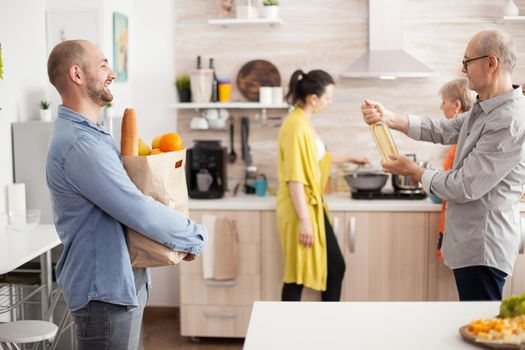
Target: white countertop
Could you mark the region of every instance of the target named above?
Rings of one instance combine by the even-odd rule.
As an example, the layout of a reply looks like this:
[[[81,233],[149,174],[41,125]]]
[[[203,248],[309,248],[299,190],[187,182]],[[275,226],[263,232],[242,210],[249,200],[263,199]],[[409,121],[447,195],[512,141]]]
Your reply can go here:
[[[45,252],[61,244],[61,242],[56,232],[54,225],[40,225],[33,229],[24,231],[9,230],[7,227],[0,227],[0,275],[13,270],[27,262],[39,256]]]
[[[449,349],[460,350],[474,350],[479,348],[466,342],[461,337],[457,329],[475,319],[496,316],[499,311],[499,302],[343,302],[339,303],[305,302],[255,302],[252,313],[243,350],[294,349],[307,350],[334,349],[355,349],[366,350],[370,349],[437,350]]]
[[[324,197],[327,203],[330,211],[362,211],[371,212],[375,211],[382,212],[437,212],[441,211],[441,204],[435,204],[428,198],[420,200],[374,200],[352,199],[349,194],[333,194]],[[275,196],[258,197],[254,195],[239,194],[235,197],[228,195],[220,199],[189,199],[189,210],[254,210],[275,210],[276,200]],[[525,202],[520,202],[520,211],[525,213]]]

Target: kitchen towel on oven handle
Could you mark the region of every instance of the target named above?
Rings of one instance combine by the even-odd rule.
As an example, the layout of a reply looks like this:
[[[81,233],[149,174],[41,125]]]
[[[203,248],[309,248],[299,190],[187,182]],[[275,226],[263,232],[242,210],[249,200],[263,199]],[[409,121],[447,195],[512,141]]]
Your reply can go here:
[[[208,237],[207,248],[202,252],[203,270],[203,275],[204,279],[215,280],[233,280],[237,279],[239,272],[239,240],[236,222],[227,217],[218,217],[211,215],[204,215],[202,219],[202,224],[208,232]]]

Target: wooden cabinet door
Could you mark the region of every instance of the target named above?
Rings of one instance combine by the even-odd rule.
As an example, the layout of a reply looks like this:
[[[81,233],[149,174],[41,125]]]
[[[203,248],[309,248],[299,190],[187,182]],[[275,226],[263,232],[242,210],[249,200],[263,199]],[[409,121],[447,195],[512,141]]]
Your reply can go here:
[[[269,301],[280,301],[283,282],[283,255],[276,220],[276,215],[275,211],[265,211],[261,213],[261,247],[262,251],[261,255],[262,259],[262,299]],[[335,212],[330,214],[332,219],[335,233],[342,250],[342,241],[344,238],[344,213],[339,213]],[[304,287],[302,295],[302,301],[316,301],[320,300],[320,292],[312,290]]]
[[[344,283],[344,299],[351,301],[425,301],[427,296],[428,224],[428,217],[427,213],[403,212],[351,212],[346,214],[345,223],[344,253],[346,265],[346,273]]]
[[[429,214],[429,244],[428,283],[428,301],[457,301],[459,298],[453,272],[450,268],[445,265],[443,261],[437,260],[435,256],[440,220],[441,212],[433,212]],[[514,289],[525,291],[525,281],[517,280],[509,276],[506,281],[503,291],[503,297],[509,296],[511,292],[515,294]],[[525,277],[525,257],[520,255],[514,269],[514,276],[521,274]],[[521,258],[521,265],[519,262]]]

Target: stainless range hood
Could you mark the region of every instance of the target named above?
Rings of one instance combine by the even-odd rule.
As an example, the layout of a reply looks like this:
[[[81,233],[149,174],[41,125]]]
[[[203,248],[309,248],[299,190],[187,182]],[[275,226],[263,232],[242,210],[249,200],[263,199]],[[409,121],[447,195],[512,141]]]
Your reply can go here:
[[[408,78],[425,78],[437,75],[434,71],[407,53],[403,49],[403,0],[369,0],[369,51],[349,67],[341,76],[345,78],[376,78],[385,79]]]

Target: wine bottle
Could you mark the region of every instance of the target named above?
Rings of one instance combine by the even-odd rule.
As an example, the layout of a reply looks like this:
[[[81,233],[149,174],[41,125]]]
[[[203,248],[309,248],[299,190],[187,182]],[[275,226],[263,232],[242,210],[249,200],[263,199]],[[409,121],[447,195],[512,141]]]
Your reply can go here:
[[[218,102],[218,81],[214,67],[213,61],[215,60],[212,58],[210,58],[209,61],[209,68],[213,71],[212,90],[212,94],[211,101],[214,102]]]

